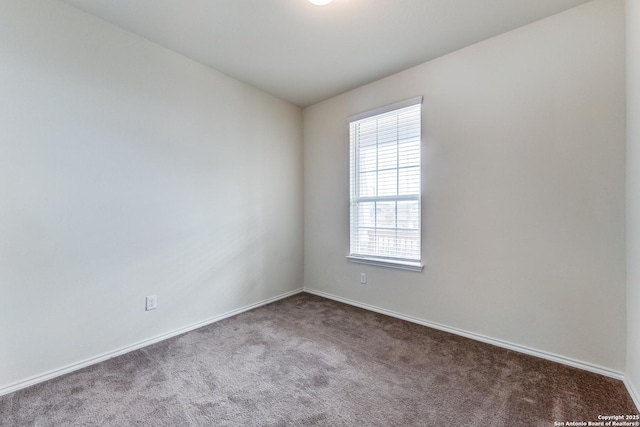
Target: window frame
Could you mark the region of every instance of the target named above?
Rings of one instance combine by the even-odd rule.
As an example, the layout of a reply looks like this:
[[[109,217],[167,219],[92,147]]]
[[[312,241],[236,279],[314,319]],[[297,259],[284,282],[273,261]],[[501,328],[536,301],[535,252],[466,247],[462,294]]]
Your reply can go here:
[[[349,129],[349,157],[350,161],[349,172],[350,181],[349,198],[349,229],[349,254],[347,258],[350,262],[414,271],[422,271],[424,267],[422,263],[422,220],[421,216],[422,206],[422,189],[420,184],[417,196],[413,195],[407,196],[397,194],[393,196],[382,196],[366,197],[353,194],[358,192],[359,186],[358,166],[359,160],[356,143],[352,134],[352,123],[382,115],[416,105],[420,105],[419,122],[420,130],[419,145],[421,153],[422,137],[422,110],[421,106],[423,99],[422,95],[402,101],[353,115],[347,118],[347,125]],[[363,203],[362,199],[383,201],[388,200],[396,201],[409,200],[417,200],[418,206],[418,232],[419,238],[418,251],[419,259],[409,259],[400,257],[362,254],[354,253],[354,227],[357,227],[358,219],[354,217],[354,203]],[[419,182],[422,178],[422,157],[419,153]],[[395,205],[396,223],[394,230],[398,231],[397,219],[398,211]],[[400,170],[400,165],[396,164],[395,169]],[[380,155],[376,154],[376,163]]]

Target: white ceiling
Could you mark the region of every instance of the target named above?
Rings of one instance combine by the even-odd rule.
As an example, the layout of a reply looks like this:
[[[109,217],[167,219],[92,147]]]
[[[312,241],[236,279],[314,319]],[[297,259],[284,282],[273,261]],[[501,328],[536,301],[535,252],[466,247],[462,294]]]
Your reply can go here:
[[[238,79],[300,106],[306,106],[453,51],[584,3],[590,0],[335,0],[327,6],[314,6],[306,0],[62,0],[67,3]]]

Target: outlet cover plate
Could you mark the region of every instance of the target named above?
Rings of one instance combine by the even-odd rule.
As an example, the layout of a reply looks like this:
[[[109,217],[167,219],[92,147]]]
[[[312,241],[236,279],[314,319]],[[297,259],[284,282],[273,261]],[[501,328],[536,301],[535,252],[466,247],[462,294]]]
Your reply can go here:
[[[157,296],[153,295],[154,296],[147,296],[146,299],[146,311],[148,311],[153,310],[157,308]]]

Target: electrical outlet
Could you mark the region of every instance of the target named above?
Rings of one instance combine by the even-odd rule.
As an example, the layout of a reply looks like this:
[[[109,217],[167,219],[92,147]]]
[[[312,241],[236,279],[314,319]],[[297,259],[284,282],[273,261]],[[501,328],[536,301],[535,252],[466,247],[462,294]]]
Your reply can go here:
[[[157,296],[153,295],[154,296],[147,296],[146,299],[146,311],[148,311],[153,310],[157,308]]]
[[[360,283],[362,284],[366,284],[367,282],[367,278],[366,273],[362,272],[361,274],[360,272]]]

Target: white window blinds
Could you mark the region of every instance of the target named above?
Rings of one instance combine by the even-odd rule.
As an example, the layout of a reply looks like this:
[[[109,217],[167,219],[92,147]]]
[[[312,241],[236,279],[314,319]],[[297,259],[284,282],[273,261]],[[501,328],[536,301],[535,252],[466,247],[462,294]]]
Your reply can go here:
[[[419,264],[421,259],[421,158],[420,154],[421,134],[421,108],[422,96],[349,118],[350,134],[350,259],[376,259],[407,264]]]

